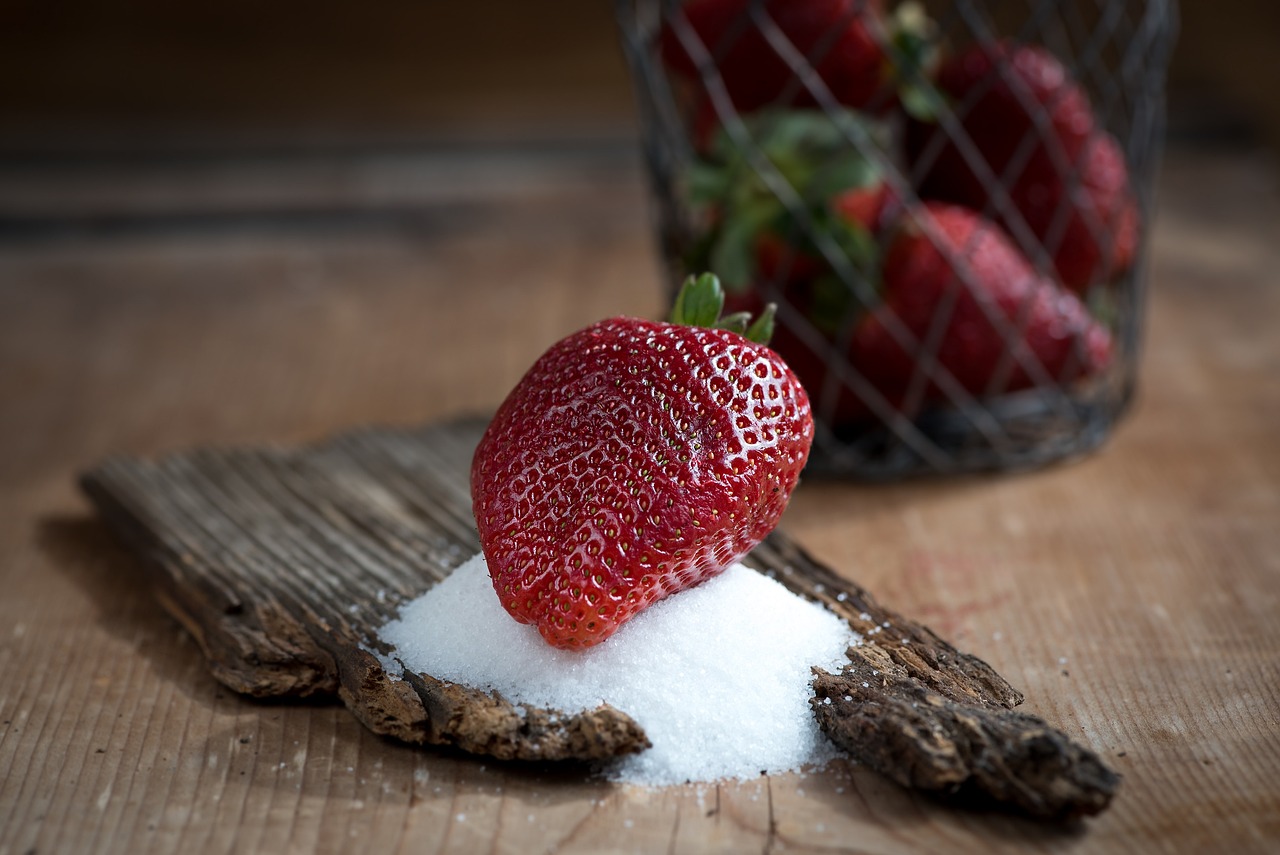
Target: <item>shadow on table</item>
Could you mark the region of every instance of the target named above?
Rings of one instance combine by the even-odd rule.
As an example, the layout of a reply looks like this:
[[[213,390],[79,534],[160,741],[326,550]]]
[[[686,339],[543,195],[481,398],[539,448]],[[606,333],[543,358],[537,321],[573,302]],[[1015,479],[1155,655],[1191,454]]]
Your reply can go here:
[[[1081,841],[1088,835],[1088,820],[1052,821],[1033,820],[987,800],[931,794],[902,786],[880,774],[851,760],[836,760],[821,771],[809,774],[804,781],[805,798],[815,800],[856,823],[871,822],[910,849],[909,840],[938,842],[936,835],[928,830],[941,824],[977,841],[997,839],[1037,850]]]
[[[162,679],[172,683],[191,698],[205,699],[210,682],[203,672],[199,648],[174,619],[166,614],[154,597],[143,570],[136,559],[123,549],[96,517],[64,516],[45,517],[38,522],[36,542],[58,572],[82,590],[95,606],[97,624],[113,637],[131,644],[148,662]]]

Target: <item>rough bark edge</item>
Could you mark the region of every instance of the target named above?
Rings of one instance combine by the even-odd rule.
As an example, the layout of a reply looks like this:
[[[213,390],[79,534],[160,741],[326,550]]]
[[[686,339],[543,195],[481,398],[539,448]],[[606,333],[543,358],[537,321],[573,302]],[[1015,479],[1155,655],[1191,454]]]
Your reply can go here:
[[[929,628],[879,604],[862,586],[839,575],[785,535],[775,532],[753,551],[746,562],[775,579],[796,594],[819,603],[848,622],[866,640],[863,646],[850,649],[851,659],[902,680],[911,679],[952,701],[984,707],[994,706],[1011,708],[1023,702],[1024,696],[982,659],[960,651]]]
[[[307,608],[295,614],[280,603],[249,589],[231,596],[200,573],[200,556],[176,553],[129,500],[129,486],[112,477],[112,467],[135,465],[128,460],[87,472],[80,484],[118,540],[141,557],[158,602],[197,640],[212,676],[230,689],[257,698],[337,697],[370,731],[413,744],[448,745],[473,753],[530,761],[597,761],[636,753],[651,746],[642,728],[624,713],[608,705],[569,716],[557,710],[513,704],[498,693],[487,693],[422,674],[390,675],[354,634],[335,629]]]
[[[910,679],[900,679],[863,663],[846,665],[837,676],[815,668],[813,709],[822,731],[853,758],[905,786],[967,801],[1008,806],[1037,819],[1061,821],[1097,814],[1108,807],[1121,780],[1100,758],[1039,718],[1013,711],[954,702]]]
[[[608,705],[572,715],[525,704],[514,705],[497,692],[486,692],[406,670],[403,678],[415,691],[427,713],[430,742],[448,744],[472,753],[489,755],[504,760],[545,760],[549,758],[600,761],[637,753],[652,746],[642,729],[627,715]]]

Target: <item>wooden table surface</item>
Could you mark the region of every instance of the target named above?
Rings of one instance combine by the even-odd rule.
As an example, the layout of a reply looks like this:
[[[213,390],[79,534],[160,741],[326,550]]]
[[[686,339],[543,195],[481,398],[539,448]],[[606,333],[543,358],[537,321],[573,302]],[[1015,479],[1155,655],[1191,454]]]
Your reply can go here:
[[[663,302],[642,181],[631,149],[596,145],[580,151],[383,153],[352,159],[123,162],[0,171],[0,433],[0,853],[309,851],[446,852],[755,851],[1274,851],[1280,844],[1280,299],[1280,209],[1275,176],[1259,158],[1175,153],[1167,159],[1156,238],[1143,381],[1137,407],[1102,451],[1082,461],[1028,474],[877,486],[805,483],[783,522],[795,539],[896,607],[989,661],[1027,695],[1026,706],[1102,754],[1126,779],[1110,812],[1069,829],[946,808],[848,764],[738,783],[647,790],[612,786],[556,769],[514,767],[394,744],[370,735],[340,706],[249,702],[207,675],[197,646],[151,597],[132,558],[112,542],[74,486],[75,473],[111,452],[154,454],[204,443],[302,442],[365,423],[404,425],[490,409],[549,341],[610,313],[656,314]]]

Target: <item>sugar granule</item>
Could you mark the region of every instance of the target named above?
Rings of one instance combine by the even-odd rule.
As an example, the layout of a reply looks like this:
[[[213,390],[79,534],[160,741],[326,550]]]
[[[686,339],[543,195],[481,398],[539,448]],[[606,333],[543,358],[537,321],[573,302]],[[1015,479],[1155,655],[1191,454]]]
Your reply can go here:
[[[836,753],[817,726],[809,706],[811,666],[839,669],[848,647],[862,642],[847,624],[823,608],[796,596],[778,583],[738,563],[700,585],[663,600],[636,616],[606,642],[582,652],[561,651],[548,645],[532,626],[517,623],[500,607],[482,555],[476,555],[424,595],[406,605],[379,635],[395,651],[383,659],[390,673],[399,674],[398,660],[411,670],[482,689],[498,691],[514,702],[577,712],[608,703],[632,716],[644,729],[654,747],[610,766],[610,777],[623,782],[655,786],[783,772],[829,761]]]

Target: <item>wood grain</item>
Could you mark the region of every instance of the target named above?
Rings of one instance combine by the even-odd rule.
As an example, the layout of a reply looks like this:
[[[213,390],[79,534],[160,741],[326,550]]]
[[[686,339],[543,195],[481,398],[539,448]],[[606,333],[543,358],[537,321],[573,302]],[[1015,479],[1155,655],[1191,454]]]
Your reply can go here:
[[[720,786],[635,790],[538,767],[478,763],[459,754],[412,750],[373,735],[338,704],[285,705],[241,699],[208,676],[199,648],[154,600],[136,562],[110,538],[77,494],[74,473],[110,454],[156,456],[194,446],[308,442],[364,424],[406,426],[491,408],[548,340],[613,312],[655,315],[662,300],[638,169],[608,177],[608,201],[546,196],[528,208],[481,205],[466,222],[363,227],[157,228],[5,239],[0,254],[0,852],[273,852],[342,850],[348,841],[382,852],[560,851],[1160,852],[1270,852],[1280,840],[1280,533],[1280,351],[1276,176],[1265,160],[1173,155],[1160,192],[1147,349],[1136,410],[1101,452],[1071,465],[1023,475],[871,486],[811,480],[798,491],[784,525],[816,556],[991,664],[1028,695],[1024,708],[1065,728],[1124,775],[1122,792],[1108,812],[1084,825],[1050,829],[1005,815],[954,811],[855,764]],[[457,318],[484,314],[492,335],[476,337]]]

